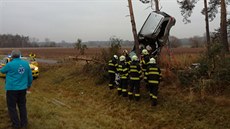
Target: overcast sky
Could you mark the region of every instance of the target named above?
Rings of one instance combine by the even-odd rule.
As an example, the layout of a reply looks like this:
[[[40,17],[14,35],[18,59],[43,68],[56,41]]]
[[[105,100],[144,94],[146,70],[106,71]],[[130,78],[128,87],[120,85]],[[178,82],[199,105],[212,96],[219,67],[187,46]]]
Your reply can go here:
[[[124,40],[133,40],[133,38],[130,20],[129,13],[127,0],[0,0],[0,34],[18,34],[37,38],[42,42],[46,37],[53,41],[59,42],[63,40],[69,42],[73,42],[80,38],[84,41],[107,40],[112,36],[115,36]],[[191,17],[192,23],[188,24],[184,24],[182,21],[183,17],[181,16],[179,7],[176,0],[160,0],[161,11],[163,11],[176,18],[176,25],[172,27],[170,34],[179,38],[185,38],[195,36],[202,36],[205,32],[205,27],[204,16],[200,13],[203,6],[203,1],[199,1]],[[138,0],[132,0],[133,2],[134,13],[135,17],[137,30],[138,32],[152,9],[147,7],[150,5],[143,4]],[[217,15],[217,17],[214,21],[210,23],[210,30],[212,31],[220,26],[219,20],[221,16]]]

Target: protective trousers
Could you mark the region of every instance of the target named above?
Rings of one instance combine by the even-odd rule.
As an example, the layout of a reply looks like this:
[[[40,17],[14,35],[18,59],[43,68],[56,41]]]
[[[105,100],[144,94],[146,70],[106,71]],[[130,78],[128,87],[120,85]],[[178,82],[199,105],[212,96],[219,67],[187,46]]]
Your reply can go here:
[[[130,80],[130,89],[128,93],[130,101],[132,98],[133,100],[133,95],[134,97],[134,98],[137,102],[140,98],[140,80]]]
[[[149,83],[150,95],[152,103],[152,106],[156,106],[157,105],[157,101],[158,89],[158,84],[155,84]]]
[[[28,123],[27,117],[26,100],[26,90],[19,90],[15,91],[11,90],[8,90],[6,93],[7,104],[8,110],[9,115],[12,122],[12,126],[15,128],[26,127]],[[18,107],[19,111],[19,113],[20,119],[19,119],[17,110],[16,106]]]
[[[109,83],[109,87],[110,89],[114,89],[115,83],[115,73],[109,73],[109,79],[110,79]]]
[[[121,83],[118,88],[117,91],[118,89],[118,95],[122,95],[123,97],[127,97],[128,93],[127,94],[128,83],[128,79],[121,79]]]

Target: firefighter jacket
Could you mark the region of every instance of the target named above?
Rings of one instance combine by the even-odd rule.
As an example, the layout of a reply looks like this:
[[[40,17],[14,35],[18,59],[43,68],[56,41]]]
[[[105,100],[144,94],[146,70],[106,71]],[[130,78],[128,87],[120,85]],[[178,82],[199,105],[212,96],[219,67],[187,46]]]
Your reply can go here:
[[[126,62],[129,66],[131,63],[131,59],[128,54],[125,55],[126,59]]]
[[[129,73],[130,79],[131,80],[140,80],[141,73],[141,69],[139,61],[132,61],[130,65]]]
[[[118,69],[117,70],[120,75],[120,78],[123,79],[128,79],[128,77],[129,73],[128,75],[129,69],[129,65],[123,61],[121,62],[119,62],[118,67]]]
[[[110,60],[108,64],[108,72],[110,73],[114,73],[114,75],[117,71],[117,66],[118,66],[117,62],[115,58],[114,58]]]
[[[144,55],[141,61],[142,68],[143,72],[145,72],[147,68],[148,64],[148,63],[150,59],[149,55]]]
[[[159,84],[160,77],[161,71],[157,66],[156,64],[149,64],[149,66],[147,68],[146,72],[148,83],[153,84]]]

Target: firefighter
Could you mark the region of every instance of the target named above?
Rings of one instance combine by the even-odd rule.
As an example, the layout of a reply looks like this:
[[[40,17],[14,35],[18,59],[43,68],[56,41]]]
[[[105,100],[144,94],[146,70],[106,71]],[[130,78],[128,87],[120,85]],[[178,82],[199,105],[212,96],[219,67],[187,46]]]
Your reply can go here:
[[[146,84],[146,89],[149,90],[148,83],[146,75],[146,71],[149,61],[150,58],[149,53],[147,49],[143,49],[142,52],[142,56],[141,65],[144,76],[144,80]]]
[[[161,71],[159,67],[157,66],[156,61],[154,58],[151,58],[149,62],[149,66],[147,68],[146,73],[149,86],[151,100],[152,102],[152,106],[156,106],[157,104],[158,87],[160,81],[160,77]]]
[[[118,93],[118,95],[122,95],[123,97],[127,97],[128,95],[127,91],[128,85],[128,68],[129,70],[128,64],[124,61],[126,60],[125,56],[121,55],[119,59],[120,61],[118,65],[118,72],[120,75],[120,84],[117,89]]]
[[[134,95],[134,98],[137,101],[139,101],[140,97],[140,87],[141,69],[139,61],[137,56],[135,55],[133,56],[132,57],[132,61],[130,65],[129,75],[130,77],[130,89],[128,93],[130,101],[131,99],[132,101],[133,97]]]
[[[128,53],[128,50],[124,49],[126,50],[123,50],[123,55],[124,55],[126,59],[126,62],[129,66],[131,62],[131,59]]]
[[[36,58],[36,54],[35,54],[31,52],[29,55],[29,57],[34,58],[32,59]]]
[[[118,56],[117,55],[113,55],[112,59],[109,61],[108,66],[108,71],[110,80],[109,83],[109,87],[110,89],[114,89],[115,83],[115,75],[117,72],[118,60]]]

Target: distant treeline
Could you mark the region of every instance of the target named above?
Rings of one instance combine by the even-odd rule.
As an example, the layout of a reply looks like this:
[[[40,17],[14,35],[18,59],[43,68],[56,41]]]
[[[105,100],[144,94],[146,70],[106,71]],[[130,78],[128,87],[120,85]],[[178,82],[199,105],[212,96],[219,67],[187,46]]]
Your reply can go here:
[[[27,36],[14,35],[8,34],[2,34],[4,35],[0,35],[0,46],[1,48],[8,47],[29,47],[33,46],[29,41],[29,37]]]
[[[29,36],[18,35],[17,33],[17,35],[7,34],[0,34],[0,48],[17,47],[15,48],[24,47],[57,47],[56,43],[55,42],[51,42],[50,40],[50,42],[42,43],[41,44],[37,42],[33,41],[32,42],[30,38],[29,37]]]

